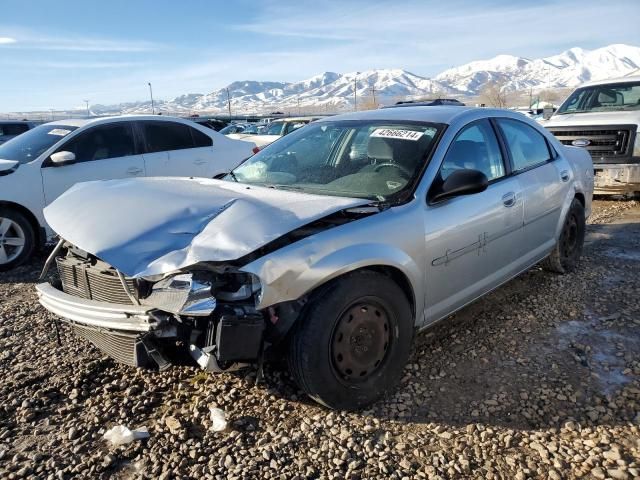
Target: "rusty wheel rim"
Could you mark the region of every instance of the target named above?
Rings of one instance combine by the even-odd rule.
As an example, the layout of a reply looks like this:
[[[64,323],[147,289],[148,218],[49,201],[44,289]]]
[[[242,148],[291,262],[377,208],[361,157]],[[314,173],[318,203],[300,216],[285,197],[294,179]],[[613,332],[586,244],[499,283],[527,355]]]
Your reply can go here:
[[[348,308],[339,319],[334,332],[331,347],[331,355],[334,368],[339,377],[350,383],[364,381],[379,370],[385,359],[390,346],[391,330],[388,311],[377,302],[369,301],[355,304]]]

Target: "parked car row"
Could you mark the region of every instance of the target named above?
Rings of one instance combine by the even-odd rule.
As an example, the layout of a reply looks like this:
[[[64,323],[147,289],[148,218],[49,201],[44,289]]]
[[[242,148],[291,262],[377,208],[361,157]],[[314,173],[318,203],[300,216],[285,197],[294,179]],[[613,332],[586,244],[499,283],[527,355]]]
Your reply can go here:
[[[284,136],[298,129],[319,118],[320,117],[294,117],[274,120],[267,124],[263,125],[254,124],[246,127],[243,131],[235,133],[228,134],[229,138],[240,140],[253,142],[259,149],[263,148]]]
[[[251,153],[252,145],[179,120],[154,117],[126,118],[46,124],[0,147],[0,196],[11,192],[0,214],[0,236],[5,268],[28,253],[27,237],[55,233],[60,237],[43,270],[57,268],[59,275],[36,286],[41,304],[120,363],[164,369],[182,355],[211,371],[229,371],[270,356],[286,355],[293,377],[311,398],[331,408],[350,409],[367,406],[399,382],[415,333],[432,325],[541,261],[550,270],[561,273],[574,270],[581,254],[593,187],[593,164],[586,150],[561,144],[547,129],[515,112],[454,106],[403,106],[318,119],[279,119],[270,123],[266,135],[280,138],[235,167]],[[218,172],[230,172],[222,179],[211,179]],[[18,208],[18,199],[31,206]]]

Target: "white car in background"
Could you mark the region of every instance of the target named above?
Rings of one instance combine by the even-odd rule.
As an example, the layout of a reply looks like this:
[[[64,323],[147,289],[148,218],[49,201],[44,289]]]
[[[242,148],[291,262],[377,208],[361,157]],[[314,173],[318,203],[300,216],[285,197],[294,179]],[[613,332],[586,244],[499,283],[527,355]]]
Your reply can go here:
[[[255,144],[258,151],[280,138],[304,126],[321,117],[297,117],[295,118],[288,118],[275,120],[271,122],[266,126],[263,132],[256,134],[249,134],[246,130],[241,133],[227,135],[229,138],[251,142]]]
[[[0,146],[0,271],[6,271],[25,261],[39,247],[54,235],[44,219],[42,209],[76,183],[99,180],[160,176],[195,177],[211,178],[228,172],[252,154],[253,144],[230,139],[210,129],[179,118],[153,116],[121,116],[108,118],[62,120],[38,126]]]

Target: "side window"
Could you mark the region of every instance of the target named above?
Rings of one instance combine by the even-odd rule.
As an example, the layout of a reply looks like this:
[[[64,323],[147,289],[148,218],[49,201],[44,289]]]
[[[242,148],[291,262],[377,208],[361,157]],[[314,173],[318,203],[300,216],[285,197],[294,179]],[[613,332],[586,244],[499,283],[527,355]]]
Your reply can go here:
[[[306,125],[306,122],[289,122],[286,124],[286,128],[284,134],[285,135],[290,133],[293,131]]]
[[[213,145],[212,138],[207,135],[194,128],[189,127],[192,135],[195,147],[208,147]]]
[[[96,127],[91,129],[85,133],[81,133],[76,137],[61,146],[57,151],[69,151],[75,154],[77,162],[82,162],[108,159],[133,155],[135,152],[133,135],[130,122],[119,122],[113,124]]]
[[[484,173],[490,181],[505,175],[504,163],[498,142],[491,124],[486,119],[467,125],[457,136],[449,148],[441,167],[440,174],[443,181],[455,170],[464,169],[471,169],[478,170]]]
[[[502,131],[513,162],[513,167],[516,172],[522,170],[547,162],[552,158],[546,141],[543,135],[525,123],[509,119],[498,119],[498,123]]]
[[[189,127],[185,125],[177,123],[162,121],[150,121],[143,123],[143,127],[146,140],[146,151],[150,153],[193,148],[194,144]]]

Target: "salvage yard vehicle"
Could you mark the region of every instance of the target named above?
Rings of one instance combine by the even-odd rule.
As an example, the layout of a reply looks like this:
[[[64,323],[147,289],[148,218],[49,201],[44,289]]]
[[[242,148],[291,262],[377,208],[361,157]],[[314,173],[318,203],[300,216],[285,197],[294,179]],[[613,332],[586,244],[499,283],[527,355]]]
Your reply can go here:
[[[42,209],[75,183],[94,180],[150,176],[195,176],[211,178],[228,172],[252,154],[252,144],[231,140],[208,128],[178,118],[151,116],[123,116],[119,117],[56,121],[39,126],[0,146],[0,271],[8,270],[26,261],[36,249],[52,237],[53,233],[44,220]]]
[[[263,130],[259,132],[254,132],[253,130],[247,129],[240,133],[233,134],[229,134],[228,137],[240,140],[253,142],[260,150],[276,140],[298,129],[319,118],[320,117],[296,117],[294,118],[289,118],[274,120],[265,125]]]
[[[592,155],[595,171],[595,184],[594,193],[599,194],[640,194],[640,110],[640,76],[631,76],[621,78],[589,82],[576,89],[544,125],[564,144],[583,147]]]
[[[585,149],[562,146],[547,130],[516,112],[462,107],[402,107],[354,113],[323,119],[288,135],[244,162],[223,180],[157,178],[85,183],[74,187],[45,209],[45,216],[61,239],[44,268],[57,263],[59,279],[37,285],[39,300],[46,309],[69,322],[75,330],[118,361],[129,365],[166,367],[177,352],[212,371],[227,371],[244,362],[260,362],[264,355],[286,352],[292,374],[307,395],[330,408],[351,409],[366,406],[399,382],[416,332],[430,326],[543,260],[547,268],[560,273],[574,271],[580,256],[592,197],[593,165]]]

